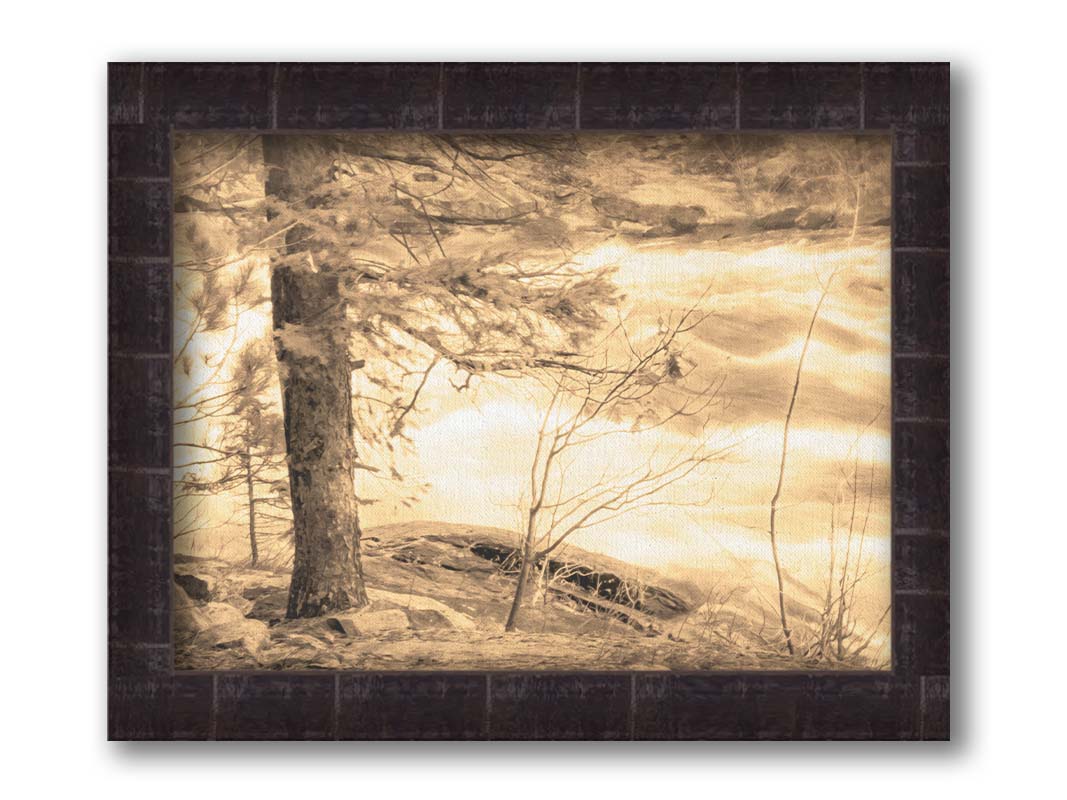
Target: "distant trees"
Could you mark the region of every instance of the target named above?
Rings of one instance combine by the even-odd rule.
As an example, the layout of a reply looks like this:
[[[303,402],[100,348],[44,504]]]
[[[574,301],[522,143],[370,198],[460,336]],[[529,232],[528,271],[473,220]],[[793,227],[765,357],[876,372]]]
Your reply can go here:
[[[251,565],[256,566],[260,559],[260,543],[263,538],[289,534],[291,528],[289,492],[285,469],[285,454],[281,418],[266,397],[273,380],[273,356],[264,342],[253,341],[236,355],[226,395],[226,404],[220,408],[210,441],[176,441],[175,446],[183,451],[197,452],[194,460],[176,464],[184,472],[178,483],[178,491],[184,497],[218,497],[227,493],[241,493],[244,512],[243,519],[247,529]]]
[[[247,511],[242,520],[248,527],[250,561],[258,562],[257,518],[270,513],[274,520],[260,519],[259,532],[272,531],[283,523],[288,495],[274,486],[284,455],[281,440],[271,429],[279,419],[268,396],[275,376],[269,350],[262,341],[243,341],[242,318],[263,301],[247,267],[224,279],[213,273],[197,277],[178,270],[175,274],[179,339],[175,351],[174,440],[176,479],[175,490],[175,538],[242,523],[241,515],[231,514],[222,521],[219,514],[219,498],[240,488],[246,499]],[[270,484],[271,497],[258,497],[247,488],[262,489]]]
[[[263,538],[287,535],[291,526],[285,477],[275,366],[266,330],[255,326],[268,299],[261,273],[263,260],[254,253],[235,259],[231,254],[241,247],[245,210],[254,183],[248,177],[259,157],[252,150],[253,137],[236,135],[214,140],[192,135],[177,138],[174,156],[176,181],[174,363],[175,537],[181,537],[245,527],[250,563],[260,563]]]
[[[884,138],[879,136],[844,136],[719,135],[707,137],[683,156],[682,171],[714,175],[729,183],[734,200],[749,218],[747,226],[757,229],[849,229],[856,206],[857,194],[863,194],[861,224],[889,221],[890,175]]]
[[[708,429],[723,380],[696,385],[692,381],[694,367],[686,361],[684,335],[701,323],[707,316],[690,309],[646,341],[633,341],[621,324],[611,332],[597,353],[572,364],[571,369],[545,375],[551,394],[541,421],[529,473],[528,500],[525,504],[517,586],[504,629],[510,631],[516,627],[533,569],[575,534],[651,506],[707,503],[704,468],[728,454],[729,444],[715,444],[715,434]],[[588,455],[609,439],[626,447],[631,457],[624,462],[604,461],[590,465]],[[669,446],[671,426],[685,423],[687,431]],[[648,434],[661,436],[650,448]]]

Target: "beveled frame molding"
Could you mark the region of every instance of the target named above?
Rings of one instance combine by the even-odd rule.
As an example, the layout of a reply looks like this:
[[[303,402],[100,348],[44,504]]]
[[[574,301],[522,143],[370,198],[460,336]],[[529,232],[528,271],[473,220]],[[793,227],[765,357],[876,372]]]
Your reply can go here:
[[[112,63],[108,70],[108,627],[109,633],[108,736],[113,739],[948,739],[949,715],[949,67],[943,63],[279,63]],[[889,131],[893,140],[893,334],[892,503],[893,669],[878,673],[251,672],[175,672],[171,640],[171,134],[178,129],[261,131],[417,130]]]

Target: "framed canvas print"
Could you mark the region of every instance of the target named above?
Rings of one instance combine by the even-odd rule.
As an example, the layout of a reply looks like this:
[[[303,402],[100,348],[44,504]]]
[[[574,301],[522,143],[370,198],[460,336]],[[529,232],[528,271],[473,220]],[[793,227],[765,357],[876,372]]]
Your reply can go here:
[[[109,737],[124,739],[946,739],[948,735],[948,66],[943,64],[205,64],[111,64],[109,76]]]

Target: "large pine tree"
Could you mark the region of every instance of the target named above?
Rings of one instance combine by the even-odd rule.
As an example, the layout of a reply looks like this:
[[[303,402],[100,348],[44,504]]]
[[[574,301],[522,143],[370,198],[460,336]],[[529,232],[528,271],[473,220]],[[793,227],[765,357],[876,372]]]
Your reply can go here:
[[[287,231],[271,276],[272,313],[283,392],[284,425],[294,523],[295,551],[287,614],[290,618],[312,616],[367,604],[360,555],[360,529],[353,477],[356,461],[353,424],[346,302],[338,291],[339,269],[313,270],[298,259],[312,257],[310,227],[293,224]],[[306,201],[305,194],[315,177],[301,175],[292,138],[269,136],[263,139],[264,162],[267,169],[265,189],[268,199],[293,208]]]
[[[397,434],[414,401],[402,399],[403,377],[446,360],[465,375],[551,364],[564,368],[585,334],[595,330],[614,291],[606,270],[582,270],[571,262],[577,244],[558,216],[572,189],[569,166],[582,155],[568,140],[516,142],[491,138],[456,140],[445,137],[263,137],[267,232],[281,240],[272,267],[273,322],[281,383],[296,547],[287,616],[314,616],[367,604],[360,555],[360,526],[354,472],[367,466],[357,458],[356,438],[373,447]],[[395,394],[390,422],[378,414],[357,424],[353,417],[352,370],[365,367],[372,382]]]

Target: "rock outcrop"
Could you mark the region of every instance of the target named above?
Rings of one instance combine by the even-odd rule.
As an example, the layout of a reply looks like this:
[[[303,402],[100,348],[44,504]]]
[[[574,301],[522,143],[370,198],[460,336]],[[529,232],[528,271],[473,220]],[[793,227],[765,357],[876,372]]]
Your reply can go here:
[[[404,612],[398,609],[386,609],[380,610],[365,609],[346,614],[337,614],[326,619],[327,623],[336,631],[348,637],[354,638],[372,636],[391,631],[403,630],[411,627],[410,620]]]

